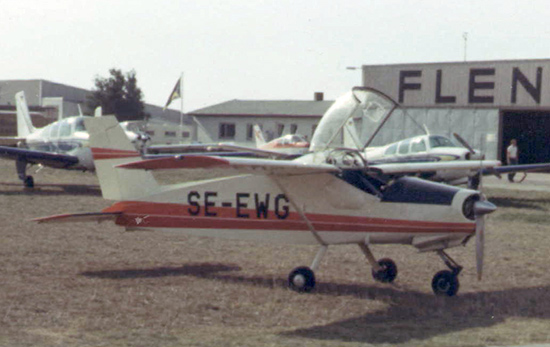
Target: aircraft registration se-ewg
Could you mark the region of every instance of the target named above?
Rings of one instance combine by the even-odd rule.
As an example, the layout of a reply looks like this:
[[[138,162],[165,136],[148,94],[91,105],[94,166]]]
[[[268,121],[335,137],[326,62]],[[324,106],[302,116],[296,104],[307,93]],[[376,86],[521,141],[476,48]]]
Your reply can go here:
[[[115,201],[112,205],[99,212],[60,215],[36,219],[39,223],[110,220],[127,230],[173,231],[192,235],[296,244],[314,244],[320,247],[310,266],[300,266],[290,272],[288,280],[290,288],[304,292],[312,291],[316,284],[316,271],[329,245],[354,244],[359,246],[371,267],[374,280],[391,283],[397,277],[397,265],[390,259],[376,259],[370,247],[379,244],[399,244],[412,246],[422,252],[436,252],[448,268],[435,274],[431,281],[434,294],[452,296],[458,292],[460,267],[445,250],[462,245],[475,237],[478,278],[482,276],[485,215],[496,209],[479,191],[452,186],[405,175],[441,170],[482,170],[498,166],[501,162],[482,160],[460,160],[424,163],[368,163],[365,149],[398,105],[388,97],[373,89],[358,87],[338,99],[323,117],[312,138],[308,153],[292,160],[258,159],[201,155],[189,156],[184,155],[143,160],[113,117],[85,118],[96,169],[104,199]],[[234,176],[161,186],[150,170],[188,170],[213,168],[232,171]],[[342,147],[345,132],[353,138],[354,147]]]

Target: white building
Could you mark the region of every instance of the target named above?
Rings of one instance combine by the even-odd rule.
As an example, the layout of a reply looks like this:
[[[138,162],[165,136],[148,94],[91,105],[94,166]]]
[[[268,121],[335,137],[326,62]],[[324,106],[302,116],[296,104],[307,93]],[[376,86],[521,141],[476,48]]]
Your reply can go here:
[[[417,124],[426,125],[430,132],[450,135],[454,132],[461,134],[472,146],[484,150],[488,159],[505,159],[505,150],[511,139],[517,139],[520,153],[520,163],[550,162],[550,59],[539,60],[486,61],[466,62],[386,65],[362,65],[363,85],[377,89],[385,93],[403,106],[407,115],[402,112],[392,119],[384,128],[376,140],[379,144],[391,142],[419,133]]]
[[[219,142],[233,142],[243,145],[254,146],[254,140],[252,128],[255,123],[261,126],[267,141],[288,134],[301,134],[310,139],[320,119],[327,109],[332,105],[333,101],[323,101],[323,93],[316,93],[313,101],[282,100],[232,100],[190,112],[189,116],[195,117],[197,130],[197,140],[202,143]]]

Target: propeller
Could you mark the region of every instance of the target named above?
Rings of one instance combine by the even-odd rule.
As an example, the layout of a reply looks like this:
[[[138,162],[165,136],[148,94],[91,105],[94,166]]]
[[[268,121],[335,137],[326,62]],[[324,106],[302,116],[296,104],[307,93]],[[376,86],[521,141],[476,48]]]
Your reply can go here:
[[[492,203],[486,200],[485,196],[481,194],[481,199],[475,202],[473,208],[475,217],[476,227],[475,231],[476,235],[476,265],[478,280],[481,280],[482,276],[483,265],[484,251],[484,244],[485,238],[484,234],[485,224],[485,215],[493,212],[496,210],[496,206]]]
[[[465,148],[469,150],[470,154],[475,154],[475,150],[470,146],[468,142],[457,133],[453,133],[453,135],[457,140],[460,144],[462,144]]]

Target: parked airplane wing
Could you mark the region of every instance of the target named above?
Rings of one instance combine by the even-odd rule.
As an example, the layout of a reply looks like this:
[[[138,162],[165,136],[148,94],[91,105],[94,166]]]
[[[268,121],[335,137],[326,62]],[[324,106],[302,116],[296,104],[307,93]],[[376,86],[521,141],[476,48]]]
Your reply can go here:
[[[500,161],[487,160],[479,161],[469,160],[471,161],[459,160],[453,160],[455,161],[414,163],[403,163],[381,164],[370,166],[368,167],[371,169],[379,170],[385,174],[401,174],[421,172],[428,172],[450,170],[474,170],[494,168],[500,165]]]
[[[57,168],[66,168],[76,164],[79,162],[78,157],[70,155],[64,154],[41,151],[10,147],[0,146],[0,157],[15,160],[22,159],[31,164],[42,164],[46,166]]]
[[[335,166],[328,164],[306,164],[293,161],[284,161],[264,159],[234,158],[205,156],[175,156],[175,157],[145,160],[116,166],[119,168],[134,169],[156,170],[169,169],[187,169],[210,168],[220,168],[235,169],[242,172],[250,173],[273,174],[286,174],[290,175],[320,173],[338,172],[341,170]]]
[[[543,163],[539,164],[535,164],[515,165],[508,165],[486,169],[482,170],[484,175],[497,174],[501,174],[519,172],[542,171],[546,170],[550,170],[550,163]]]
[[[57,215],[39,218],[33,219],[33,221],[40,223],[53,223],[76,222],[87,222],[94,221],[99,223],[104,221],[108,221],[115,220],[122,212],[94,212],[92,213],[66,214]]]
[[[226,150],[238,151],[243,152],[248,152],[256,155],[260,157],[268,157],[282,159],[289,159],[297,157],[301,155],[294,154],[284,153],[278,151],[274,151],[262,149],[236,145],[220,143],[219,148]]]

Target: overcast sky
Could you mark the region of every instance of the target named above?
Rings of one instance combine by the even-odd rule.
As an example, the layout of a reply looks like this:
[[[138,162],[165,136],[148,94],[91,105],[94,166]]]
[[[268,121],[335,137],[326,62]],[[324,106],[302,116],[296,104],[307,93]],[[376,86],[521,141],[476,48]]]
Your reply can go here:
[[[0,22],[1,42],[0,79],[44,79],[91,90],[95,76],[107,77],[109,68],[135,71],[146,102],[163,106],[180,74],[184,73],[184,110],[189,111],[233,99],[281,99],[310,100],[316,91],[325,92],[325,99],[334,99],[362,81],[360,70],[350,71],[345,67],[373,64],[462,61],[464,57],[463,33],[468,32],[467,60],[490,60],[550,58],[550,7],[546,1],[462,1],[279,0],[268,1],[240,0],[219,0],[197,1],[175,0],[135,1],[98,0],[12,1],[0,0],[2,15]],[[171,108],[180,109],[178,101],[171,104]]]

